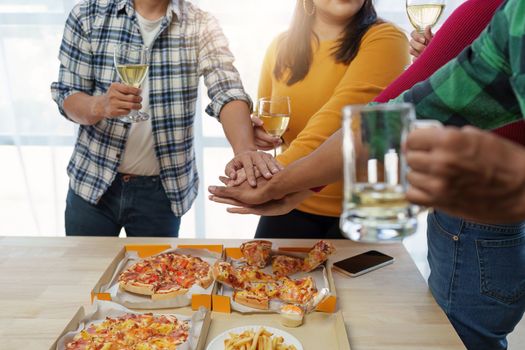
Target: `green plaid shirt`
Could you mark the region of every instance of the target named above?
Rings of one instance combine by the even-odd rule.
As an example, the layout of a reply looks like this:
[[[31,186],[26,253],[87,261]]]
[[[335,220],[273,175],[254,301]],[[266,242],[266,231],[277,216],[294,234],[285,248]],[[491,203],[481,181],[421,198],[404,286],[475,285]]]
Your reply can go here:
[[[482,129],[494,129],[521,119],[525,114],[525,0],[508,0],[496,13],[490,24],[475,42],[457,57],[444,66],[427,80],[418,84],[398,97],[392,102],[410,102],[414,104],[419,119],[436,119],[445,124],[458,126],[473,125]]]

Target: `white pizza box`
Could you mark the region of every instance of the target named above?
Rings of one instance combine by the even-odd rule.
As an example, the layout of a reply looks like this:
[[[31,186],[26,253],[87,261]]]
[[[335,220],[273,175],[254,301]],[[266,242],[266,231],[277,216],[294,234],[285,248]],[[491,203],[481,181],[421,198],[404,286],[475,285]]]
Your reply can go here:
[[[132,309],[155,309],[176,308],[190,306],[195,310],[202,306],[210,310],[212,309],[212,296],[218,287],[215,281],[207,288],[203,288],[197,285],[191,287],[188,293],[164,300],[152,300],[150,296],[141,295],[125,291],[119,288],[118,283],[118,277],[124,269],[141,259],[164,252],[172,251],[184,254],[200,257],[212,266],[219,259],[223,258],[223,249],[222,245],[180,245],[175,248],[170,245],[125,245],[118,253],[102,275],[91,292],[91,301],[99,300],[112,301]]]
[[[325,299],[316,307],[316,311],[331,313],[336,312],[337,303],[336,290],[330,266],[330,259],[310,273],[301,272],[288,277],[295,279],[311,276],[316,283],[317,289],[326,288],[329,290],[329,296]],[[217,282],[218,285],[212,301],[213,311],[226,313],[230,313],[233,310],[244,314],[259,313],[274,313],[278,311],[281,304],[279,302],[271,301],[269,310],[262,310],[245,306],[237,303],[233,300],[233,289]],[[272,255],[286,255],[304,258],[312,247],[280,247],[272,251]],[[231,248],[229,247],[224,249],[226,260],[231,262],[235,266],[241,263],[243,257],[240,248]],[[268,273],[272,273],[271,266],[267,266],[263,271]]]
[[[97,300],[93,305],[90,310],[86,310],[83,306],[79,309],[65,328],[48,350],[63,350],[68,342],[72,340],[75,335],[91,323],[98,323],[102,321],[107,317],[118,317],[128,313],[140,314],[146,312],[138,312],[130,310],[119,304],[107,301],[101,301]],[[211,312],[202,306],[199,310],[188,312],[178,313],[166,311],[161,313],[153,313],[158,315],[160,314],[176,316],[179,320],[190,320],[190,334],[188,341],[178,346],[177,350],[204,350],[205,343],[211,322]]]
[[[278,315],[272,314],[244,314],[236,313],[228,314],[213,312],[211,325],[207,335],[206,346],[206,350],[216,350],[216,348],[208,347],[215,338],[225,332],[238,327],[255,325],[258,326],[276,328],[290,334],[294,337],[301,343],[303,350],[317,350],[321,349],[332,350],[351,350],[343,316],[341,310],[333,313],[315,312],[305,315],[304,322],[301,326],[295,328],[291,328],[283,326]]]

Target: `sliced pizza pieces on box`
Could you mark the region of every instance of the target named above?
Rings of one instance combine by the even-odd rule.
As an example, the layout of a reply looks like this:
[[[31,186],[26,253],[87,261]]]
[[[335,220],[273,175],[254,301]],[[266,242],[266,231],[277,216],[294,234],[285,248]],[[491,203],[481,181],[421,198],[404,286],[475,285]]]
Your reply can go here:
[[[211,321],[211,312],[202,306],[198,311],[188,314],[181,314],[161,313],[157,314],[147,313],[141,313],[127,309],[121,305],[111,302],[98,300],[94,303],[92,312],[87,313],[83,307],[79,309],[73,318],[50,348],[50,350],[83,349],[90,344],[89,342],[94,339],[99,342],[104,341],[104,346],[121,341],[146,348],[150,341],[155,344],[162,344],[180,350],[203,350]]]
[[[174,248],[169,245],[126,245],[111,263],[93,289],[91,294],[92,301],[96,299],[113,301],[127,307],[135,309],[153,309],[176,308],[190,306],[195,310],[202,306],[211,309],[212,297],[217,287],[211,275],[211,268],[217,260],[221,259],[223,253],[221,245],[187,245]],[[203,273],[193,273],[192,268],[199,268]]]
[[[324,262],[309,272],[305,272],[294,262],[301,261],[306,261],[307,253],[312,248],[295,248],[282,248],[272,251],[269,258],[273,263],[263,268],[254,268],[247,265],[247,262],[240,248],[225,248],[225,258],[227,263],[243,276],[256,283],[250,283],[249,292],[243,291],[244,287],[235,288],[227,283],[218,283],[217,293],[213,297],[213,311],[224,312],[231,312],[231,310],[246,314],[253,313],[278,313],[284,304],[298,304],[308,312],[311,304],[316,303],[314,310],[331,313],[336,312],[336,293],[331,270],[327,267],[328,261]],[[297,297],[299,293],[304,293],[304,297],[300,303]],[[284,271],[281,275],[286,275],[289,277],[275,277]],[[317,304],[318,300],[322,295],[322,301]],[[280,297],[271,297],[277,293]],[[317,293],[310,292],[317,289]],[[259,298],[259,294],[264,296]]]

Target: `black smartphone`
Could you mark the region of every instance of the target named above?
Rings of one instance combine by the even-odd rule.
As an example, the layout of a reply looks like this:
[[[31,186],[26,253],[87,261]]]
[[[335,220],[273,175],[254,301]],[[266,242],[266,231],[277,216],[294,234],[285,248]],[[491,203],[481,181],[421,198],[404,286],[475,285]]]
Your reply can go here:
[[[356,277],[374,270],[392,263],[394,262],[394,258],[375,250],[371,250],[364,253],[333,263],[333,268],[338,271],[352,277]]]

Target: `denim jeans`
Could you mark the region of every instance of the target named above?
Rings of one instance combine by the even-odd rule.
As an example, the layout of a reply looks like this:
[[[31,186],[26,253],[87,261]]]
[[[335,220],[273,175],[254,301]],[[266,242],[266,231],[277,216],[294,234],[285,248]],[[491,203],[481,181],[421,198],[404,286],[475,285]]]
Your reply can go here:
[[[511,332],[522,317],[525,309],[525,223],[510,225],[488,225],[469,222],[437,211],[428,215],[428,259],[431,271],[428,283],[433,295],[446,314],[467,348],[473,350],[498,350],[507,348],[506,336]]]
[[[67,195],[65,217],[66,236],[118,236],[123,226],[128,237],[177,237],[181,219],[173,214],[170,202],[165,193],[160,180],[158,176],[129,176],[118,174],[111,186],[96,205],[91,204],[77,195],[70,188]]]

